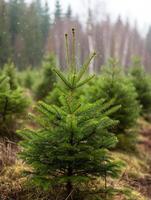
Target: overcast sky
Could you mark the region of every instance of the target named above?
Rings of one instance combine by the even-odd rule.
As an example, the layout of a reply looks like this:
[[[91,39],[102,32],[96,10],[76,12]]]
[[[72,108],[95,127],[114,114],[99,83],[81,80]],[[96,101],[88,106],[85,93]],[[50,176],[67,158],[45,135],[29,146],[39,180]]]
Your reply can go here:
[[[64,11],[65,10],[69,4],[70,4],[74,13],[80,15],[81,19],[85,20],[88,7],[88,5],[93,9],[95,10],[95,14],[99,16],[102,11],[107,12],[111,14],[112,18],[120,14],[124,19],[128,18],[131,23],[134,23],[135,20],[137,20],[139,26],[142,32],[146,31],[148,27],[151,23],[151,0],[104,0],[60,0],[60,1]],[[50,9],[52,12],[53,8],[54,10],[55,0],[48,0],[48,1],[50,5]]]

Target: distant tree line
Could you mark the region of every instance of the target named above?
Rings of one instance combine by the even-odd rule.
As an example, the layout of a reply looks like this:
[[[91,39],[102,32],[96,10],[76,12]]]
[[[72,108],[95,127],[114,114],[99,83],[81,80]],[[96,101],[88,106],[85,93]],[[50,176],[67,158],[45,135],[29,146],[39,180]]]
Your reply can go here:
[[[145,39],[143,38],[137,29],[137,26],[131,27],[128,21],[125,24],[120,17],[113,23],[108,15],[97,22],[95,14],[90,8],[88,11],[88,17],[87,22],[83,27],[83,23],[79,20],[78,16],[73,16],[70,4],[65,12],[63,10],[59,0],[56,0],[55,8],[54,12],[50,10],[47,1],[43,4],[38,0],[33,1],[29,4],[22,0],[8,0],[10,1],[0,0],[0,66],[2,66],[9,60],[13,61],[18,68],[22,69],[28,66],[36,67],[40,65],[45,54],[49,54],[51,52],[57,54],[58,64],[60,64],[62,68],[65,68],[64,51],[64,45],[61,41],[64,33],[71,29],[71,27],[75,27],[78,36],[77,41],[79,44],[76,50],[80,65],[88,54],[95,49],[97,53],[97,57],[90,67],[90,72],[100,70],[100,66],[105,63],[109,57],[116,57],[120,61],[122,65],[126,66],[130,65],[130,61],[133,55],[140,56],[144,65],[149,69],[151,62],[151,29],[150,27]]]

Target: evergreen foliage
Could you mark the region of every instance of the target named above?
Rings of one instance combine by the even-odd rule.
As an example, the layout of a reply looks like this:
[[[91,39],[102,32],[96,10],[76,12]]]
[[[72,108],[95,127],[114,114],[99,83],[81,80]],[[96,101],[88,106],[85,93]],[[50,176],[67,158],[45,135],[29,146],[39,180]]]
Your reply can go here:
[[[41,20],[42,18],[42,24],[41,22],[43,37],[44,43],[44,45],[47,39],[50,27],[50,22],[51,22],[50,18],[49,7],[47,2],[45,2],[45,7],[43,9],[42,15]]]
[[[61,5],[59,0],[56,0],[55,11],[55,19],[61,19],[62,15],[62,10]]]
[[[32,90],[33,88],[33,86],[35,82],[35,76],[34,78],[35,74],[35,71],[30,69],[30,68],[27,69],[25,69],[27,70],[23,72],[25,73],[22,72],[20,73],[24,75],[20,77],[24,79],[20,81],[24,82],[22,83],[25,88]]]
[[[17,76],[18,82],[20,86],[26,89],[30,89],[32,92],[34,96],[35,89],[37,86],[38,83],[39,85],[39,81],[41,77],[41,70],[38,70],[35,68],[28,67],[26,70],[18,71],[17,72]]]
[[[23,91],[17,86],[15,75],[15,70],[13,65],[6,65],[4,69],[5,70],[1,72],[0,79],[0,136],[3,137],[8,137],[11,139],[17,138],[16,137],[15,132],[17,127],[18,128],[20,127],[18,126],[23,115],[29,103],[26,99],[24,93],[23,95]],[[10,72],[9,70],[10,68]]]
[[[0,14],[1,12],[0,19],[0,29],[1,27],[0,35],[0,64],[2,67],[4,63],[7,62],[8,58],[12,55],[11,54],[10,37],[9,32],[8,13],[8,10],[5,4],[5,1],[1,0],[0,3]]]
[[[61,96],[65,93],[66,89],[66,88],[59,79],[54,85],[54,87],[52,91],[50,91],[44,100],[46,103],[50,104],[54,104],[58,106],[61,106],[61,101],[60,96]],[[79,88],[78,88],[77,92],[76,90],[75,98],[80,101],[86,101],[84,94],[84,86]]]
[[[68,19],[71,19],[72,15],[72,10],[70,4],[67,9],[66,16]]]
[[[90,86],[87,91],[86,89],[87,97],[91,102],[94,102],[102,98],[106,100],[107,102],[111,100],[109,99],[115,98],[115,102],[114,105],[121,105],[121,107],[117,112],[112,114],[111,117],[112,119],[119,120],[119,123],[117,127],[114,131],[115,133],[120,134],[126,133],[128,129],[132,128],[136,123],[137,118],[139,117],[140,107],[138,101],[136,100],[137,96],[137,94],[135,88],[128,77],[127,78],[122,69],[119,65],[114,59],[110,59],[108,66],[104,66],[102,70],[102,75],[92,82],[91,82]]]
[[[40,75],[41,82],[39,82],[36,88],[36,97],[37,99],[41,99],[45,98],[48,94],[53,88],[53,86],[56,81],[56,76],[52,70],[52,68],[56,67],[57,63],[56,65],[56,60],[54,55],[52,54],[48,56],[47,56],[44,61],[42,66],[43,70]]]
[[[3,71],[5,76],[9,78],[9,81],[10,89],[13,90],[17,89],[18,86],[17,73],[16,69],[13,63],[9,62],[8,63],[4,65],[4,67]]]
[[[24,138],[21,143],[22,151],[20,155],[23,160],[32,167],[32,170],[28,172],[29,177],[32,179],[33,183],[46,189],[50,189],[51,187],[60,186],[60,188],[66,188],[66,195],[63,199],[76,199],[75,194],[75,190],[84,188],[84,183],[87,183],[92,180],[95,180],[100,177],[105,180],[105,191],[107,192],[106,178],[109,176],[115,177],[118,175],[120,168],[120,164],[112,159],[111,155],[109,154],[108,149],[115,146],[117,142],[117,138],[111,132],[107,131],[118,123],[107,116],[119,109],[119,106],[111,107],[114,101],[112,99],[108,102],[104,103],[100,100],[93,103],[88,103],[80,101],[77,97],[78,90],[90,80],[93,78],[93,74],[84,79],[84,75],[86,72],[92,59],[94,58],[95,54],[92,55],[86,62],[80,70],[78,70],[75,61],[74,47],[75,45],[75,34],[73,28],[73,38],[72,61],[70,62],[68,57],[69,53],[67,44],[67,64],[70,69],[68,74],[63,73],[58,69],[54,67],[54,71],[62,81],[62,85],[64,84],[65,89],[60,98],[60,106],[45,103],[40,101],[36,107],[36,114],[30,114],[31,120],[35,121],[39,128],[35,129],[24,129],[18,133]],[[100,199],[100,193],[97,197],[95,198]],[[91,190],[92,193],[97,191]]]
[[[50,104],[54,104],[58,106],[62,105],[61,104],[60,100],[60,96],[63,94],[62,91],[61,89],[60,91],[60,86],[59,85],[55,85],[55,86],[52,91],[50,91],[44,100],[46,103]]]
[[[150,76],[146,73],[143,67],[139,58],[135,58],[133,62],[133,65],[130,71],[131,77],[132,82],[134,86],[136,89],[138,95],[137,98],[142,107],[142,113],[143,115],[148,114],[151,112],[151,80]]]
[[[48,33],[50,28],[50,16],[48,4],[42,5],[40,1],[33,1],[28,3],[23,0],[12,0],[8,1],[2,0],[0,3],[0,14],[1,12],[0,21],[0,25],[1,29],[0,36],[0,63],[2,67],[7,61],[7,60],[11,58],[17,67],[21,68],[25,67],[29,65],[35,66],[41,64],[42,58],[44,54],[44,48],[48,37]]]
[[[119,133],[123,133],[128,129],[135,125],[137,119],[139,116],[140,108],[138,103],[136,99],[137,98],[137,94],[135,90],[135,89],[131,83],[129,78],[126,77],[122,69],[114,59],[112,61],[112,58],[109,62],[109,65],[104,67],[102,71],[102,76],[97,80],[98,84],[95,84],[96,88],[90,88],[90,89],[93,93],[90,98],[92,97],[92,99],[96,100],[100,98],[104,98],[107,102],[108,101],[113,98],[115,98],[115,105],[121,105],[121,109],[120,109],[110,117],[114,118],[113,119],[119,120],[119,122],[117,132]]]

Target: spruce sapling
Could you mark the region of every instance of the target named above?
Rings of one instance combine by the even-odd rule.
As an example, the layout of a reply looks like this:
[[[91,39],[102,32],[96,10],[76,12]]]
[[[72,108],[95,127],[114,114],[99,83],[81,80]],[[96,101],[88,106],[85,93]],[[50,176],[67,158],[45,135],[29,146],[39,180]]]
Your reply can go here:
[[[25,129],[18,132],[23,138],[23,140],[20,144],[23,151],[19,154],[23,160],[33,168],[28,173],[28,174],[34,184],[49,190],[52,187],[59,186],[60,188],[65,188],[65,195],[61,199],[76,199],[76,190],[84,190],[84,185],[87,183],[100,177],[105,180],[105,189],[107,189],[106,178],[110,176],[116,177],[119,173],[120,166],[118,162],[113,161],[108,151],[108,149],[116,145],[117,139],[114,134],[108,131],[110,127],[116,126],[117,122],[109,118],[108,114],[116,111],[120,107],[118,106],[113,107],[105,112],[103,111],[111,105],[111,101],[104,104],[99,101],[92,103],[87,103],[80,101],[77,97],[78,89],[84,85],[95,76],[91,75],[84,79],[84,74],[86,73],[91,61],[95,56],[94,52],[84,64],[81,69],[78,70],[75,61],[75,32],[73,28],[72,33],[73,38],[72,45],[72,60],[69,59],[68,40],[67,34],[65,35],[66,39],[67,65],[69,70],[67,74],[63,73],[60,69],[54,68],[53,70],[63,82],[65,88],[63,93],[60,98],[61,106],[47,104],[42,101],[40,101],[36,107],[37,114],[30,114],[31,120],[35,121],[37,128],[35,129]]]

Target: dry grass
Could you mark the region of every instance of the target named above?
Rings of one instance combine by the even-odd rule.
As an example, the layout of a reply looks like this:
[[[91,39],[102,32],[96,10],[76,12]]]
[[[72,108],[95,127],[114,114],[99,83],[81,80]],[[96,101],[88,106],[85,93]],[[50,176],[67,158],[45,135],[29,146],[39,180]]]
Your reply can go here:
[[[29,169],[30,168],[20,161],[16,161],[15,165],[5,167],[1,172],[0,177],[0,194],[1,200],[8,200],[12,199],[17,200],[65,200],[62,196],[62,192],[58,191],[60,190],[49,191],[49,193],[38,189],[30,185],[27,185],[27,178],[22,175],[22,172],[27,169]],[[127,164],[123,170],[123,173],[122,173],[120,178],[116,180],[110,179],[108,179],[108,186],[110,186],[114,187],[118,189],[115,196],[111,198],[107,199],[110,200],[149,200],[149,199],[141,194],[141,187],[142,187],[140,182],[140,187],[136,186],[132,186],[132,182],[133,184],[135,179],[138,180],[145,177],[145,166],[141,164],[144,162],[134,157],[128,156],[127,155],[125,159],[125,155],[121,153],[114,153],[114,156],[117,158],[123,159],[124,157],[124,161],[129,161],[131,158],[131,163]],[[104,183],[102,179],[98,179],[98,181],[94,183],[95,182],[93,182],[89,184],[87,189],[90,188],[90,190],[98,188],[99,189]],[[136,172],[138,172],[138,176],[136,176]],[[141,174],[139,174],[139,171],[141,171]]]
[[[0,194],[1,200],[6,200],[11,199],[11,197],[16,200],[20,198],[19,195],[22,192],[24,183],[25,183],[26,178],[23,178],[21,175],[22,171],[25,169],[25,165],[24,167],[23,163],[16,161],[14,165],[10,166],[4,167],[0,174]]]
[[[114,187],[118,189],[114,197],[107,199],[110,200],[151,200],[151,160],[150,156],[151,150],[150,146],[150,142],[146,148],[146,142],[148,142],[151,136],[151,125],[143,120],[141,119],[139,122],[141,133],[142,133],[140,137],[138,146],[139,152],[137,155],[120,152],[113,152],[113,157],[117,160],[121,160],[125,162],[125,166],[119,179],[115,180],[108,178],[108,186]],[[6,140],[0,140],[0,196],[0,200],[11,200],[9,199],[18,200],[64,200],[61,195],[62,191],[57,190],[46,192],[32,186],[27,185],[27,178],[22,176],[22,172],[29,167],[16,158],[16,155],[19,150],[16,144]],[[102,179],[98,179],[96,183],[90,183],[87,188],[94,189],[101,187],[104,183]]]
[[[16,155],[19,150],[19,149],[16,144],[16,143],[10,141],[6,139],[2,139],[1,137],[0,142],[0,171],[1,171],[3,167],[8,166],[9,166],[16,163],[17,157]]]

